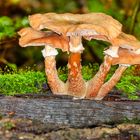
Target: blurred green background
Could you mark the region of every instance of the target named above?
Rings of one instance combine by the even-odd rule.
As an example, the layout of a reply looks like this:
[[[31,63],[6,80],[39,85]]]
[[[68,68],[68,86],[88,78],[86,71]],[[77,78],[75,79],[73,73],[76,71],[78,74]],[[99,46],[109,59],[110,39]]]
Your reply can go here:
[[[41,52],[42,47],[37,47],[21,48],[18,44],[18,39],[19,37],[16,32],[22,28],[28,26],[28,22],[27,18],[29,14],[40,13],[52,12],[63,13],[67,12],[76,13],[101,12],[103,12],[112,16],[123,24],[123,31],[135,35],[140,40],[140,0],[1,0],[0,3],[0,65],[3,69],[7,65],[11,68],[19,68],[27,66],[34,66],[35,63],[38,70],[44,70],[43,58]],[[84,46],[88,46],[82,55],[82,64],[93,63],[101,63],[103,59],[103,49],[108,46],[108,43],[100,41],[94,41],[88,42],[84,40],[83,41]],[[60,52],[60,55],[57,56],[57,67],[67,64],[67,55]]]

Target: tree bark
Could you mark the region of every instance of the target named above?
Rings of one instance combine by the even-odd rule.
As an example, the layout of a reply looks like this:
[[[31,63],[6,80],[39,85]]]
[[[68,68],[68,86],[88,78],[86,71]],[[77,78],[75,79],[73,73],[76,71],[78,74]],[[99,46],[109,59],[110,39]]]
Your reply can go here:
[[[49,96],[45,97],[41,98],[32,98],[4,97],[0,97],[0,114],[5,115],[7,115],[14,111],[14,116],[12,117],[18,118],[22,118],[33,119],[38,120],[47,124],[61,125],[65,126],[78,128],[79,127],[90,127],[101,124],[110,123],[114,123],[119,122],[127,118],[128,119],[136,119],[134,118],[140,119],[140,101],[104,101],[82,100],[72,100],[71,98],[59,96]]]

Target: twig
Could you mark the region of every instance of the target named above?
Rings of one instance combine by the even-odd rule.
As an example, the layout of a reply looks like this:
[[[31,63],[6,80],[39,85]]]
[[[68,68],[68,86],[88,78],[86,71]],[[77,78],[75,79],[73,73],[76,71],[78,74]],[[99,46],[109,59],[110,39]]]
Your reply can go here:
[[[15,41],[16,39],[17,41],[17,36],[10,39],[2,40],[0,40],[0,45],[4,44]]]

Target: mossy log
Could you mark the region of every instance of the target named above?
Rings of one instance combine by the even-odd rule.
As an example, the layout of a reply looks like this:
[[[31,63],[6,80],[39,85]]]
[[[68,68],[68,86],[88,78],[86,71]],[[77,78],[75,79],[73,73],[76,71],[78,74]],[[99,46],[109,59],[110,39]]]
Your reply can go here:
[[[126,118],[130,120],[135,119],[140,119],[140,101],[105,101],[83,100],[73,100],[72,98],[59,96],[49,96],[41,98],[30,98],[9,97],[1,96],[0,99],[0,114],[6,115],[14,113],[13,117],[18,118],[26,118],[38,120],[47,124],[52,124],[65,126],[77,128],[87,127],[91,127],[97,125],[109,123],[116,123],[121,121],[125,119]]]

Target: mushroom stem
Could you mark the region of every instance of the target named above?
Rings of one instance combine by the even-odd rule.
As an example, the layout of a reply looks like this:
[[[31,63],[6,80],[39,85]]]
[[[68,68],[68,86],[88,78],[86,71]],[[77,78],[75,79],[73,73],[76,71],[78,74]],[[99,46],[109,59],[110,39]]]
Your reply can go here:
[[[84,98],[85,96],[86,85],[84,80],[83,79],[81,72],[81,62],[80,64],[81,58],[81,54],[79,53],[71,53],[68,60],[68,71],[69,69],[68,76],[68,82],[67,80],[68,88],[68,94],[73,96],[76,97],[80,98]]]
[[[110,55],[112,57],[119,57],[118,54],[119,47],[117,46],[109,46],[111,47],[103,52],[107,55]]]
[[[58,53],[56,49],[51,47],[48,44],[47,46],[46,44],[45,49],[42,50],[42,53],[45,59],[45,72],[46,74],[48,79],[48,83],[53,93],[59,95],[67,95],[67,93],[66,84],[64,83],[59,79],[56,67],[56,64],[55,57]]]
[[[45,72],[47,77],[48,83],[50,87],[52,92],[53,92],[53,94],[61,95],[65,95],[67,94],[66,89],[66,84],[61,81],[58,76],[56,66],[55,56],[46,56],[45,59]]]
[[[94,99],[97,100],[102,100],[109,92],[116,84],[120,79],[123,73],[127,68],[127,66],[120,65],[122,66],[118,66],[120,67],[118,68],[110,79],[109,81],[108,81],[104,84],[102,86],[99,91],[97,95]]]
[[[99,90],[103,84],[106,77],[111,67],[112,57],[108,56],[105,56],[104,61],[101,65],[98,72],[96,74],[88,83],[87,93],[86,94],[86,98],[90,98],[89,99],[96,97],[97,94]]]
[[[70,48],[70,52],[76,53],[80,53],[83,52],[84,48],[82,44],[81,37],[82,36],[70,36],[70,40],[69,44]]]

